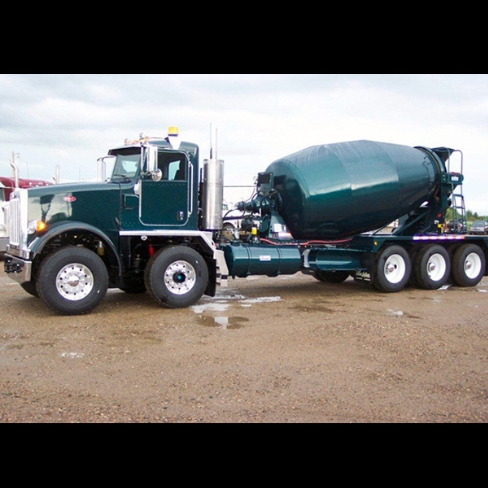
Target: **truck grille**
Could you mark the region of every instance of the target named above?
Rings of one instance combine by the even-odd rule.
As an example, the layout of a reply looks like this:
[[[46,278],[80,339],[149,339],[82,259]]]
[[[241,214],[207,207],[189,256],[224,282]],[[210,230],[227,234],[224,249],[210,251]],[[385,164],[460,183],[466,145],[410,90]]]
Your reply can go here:
[[[14,199],[9,200],[9,203],[7,207],[7,220],[9,231],[10,244],[14,246],[19,246],[21,238],[21,224],[20,203],[20,199],[12,198]]]

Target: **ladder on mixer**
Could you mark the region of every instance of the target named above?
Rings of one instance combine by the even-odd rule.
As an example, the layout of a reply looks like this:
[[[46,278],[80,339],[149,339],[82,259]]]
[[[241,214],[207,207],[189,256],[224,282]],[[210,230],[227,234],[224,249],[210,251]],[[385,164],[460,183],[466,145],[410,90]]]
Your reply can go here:
[[[462,184],[463,180],[463,153],[459,150],[455,150],[449,157],[447,163],[447,169],[452,187],[453,191],[451,196],[452,200],[451,208],[453,209],[453,217],[451,221],[452,229],[450,232],[459,234],[467,232],[467,220],[465,203]],[[454,172],[451,167],[452,161],[452,155],[457,152],[460,156],[458,172]]]

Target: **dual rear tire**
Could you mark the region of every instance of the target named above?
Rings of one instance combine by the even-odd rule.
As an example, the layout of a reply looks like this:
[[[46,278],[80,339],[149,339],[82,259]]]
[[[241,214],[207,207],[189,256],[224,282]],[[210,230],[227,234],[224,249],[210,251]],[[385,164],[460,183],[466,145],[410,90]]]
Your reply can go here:
[[[209,276],[208,267],[201,254],[189,247],[183,246],[176,246],[162,249],[151,257],[145,269],[145,284],[149,293],[156,302],[168,308],[184,308],[194,305],[203,295],[208,285]]]
[[[400,291],[411,281],[420,288],[430,290],[438,289],[445,285],[451,280],[456,285],[462,287],[469,287],[476,286],[484,276],[486,262],[484,252],[479,246],[472,244],[464,244],[456,249],[452,258],[446,248],[437,244],[423,246],[413,260],[413,265],[410,255],[403,247],[396,245],[388,246],[376,256],[376,272],[373,284],[378,290],[387,293]]]
[[[456,285],[462,287],[472,287],[477,285],[484,275],[486,263],[485,255],[481,248],[478,246],[470,244],[465,244],[458,248],[452,259],[452,278]]]

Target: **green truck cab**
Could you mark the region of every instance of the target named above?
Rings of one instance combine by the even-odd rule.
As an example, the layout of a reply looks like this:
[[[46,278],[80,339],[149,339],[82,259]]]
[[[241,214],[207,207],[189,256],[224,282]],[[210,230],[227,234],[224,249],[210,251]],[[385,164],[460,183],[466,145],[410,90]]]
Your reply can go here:
[[[102,160],[112,159],[113,165],[112,175],[101,183],[73,183],[26,190],[18,189],[13,193],[8,210],[13,226],[5,257],[5,271],[29,293],[39,297],[52,309],[63,314],[82,314],[91,311],[104,297],[108,288],[118,288],[128,293],[142,293],[147,291],[160,303],[171,308],[186,307],[194,303],[204,294],[215,296],[216,287],[227,275],[224,254],[214,243],[212,230],[205,230],[200,209],[202,196],[199,190],[199,148],[196,144],[182,142],[176,147],[172,131],[167,138],[153,139],[141,135],[140,139],[110,150]]]

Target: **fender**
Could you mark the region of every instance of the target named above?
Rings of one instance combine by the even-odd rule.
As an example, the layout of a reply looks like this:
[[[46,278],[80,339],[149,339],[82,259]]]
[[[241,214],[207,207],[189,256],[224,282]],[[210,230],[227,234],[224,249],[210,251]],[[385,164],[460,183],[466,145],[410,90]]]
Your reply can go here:
[[[87,231],[99,237],[109,249],[112,256],[116,259],[120,274],[122,268],[120,258],[117,250],[114,244],[107,234],[96,227],[82,222],[71,221],[52,225],[48,230],[41,235],[37,236],[30,244],[28,247],[34,257],[42,252],[45,246],[55,237],[65,232],[74,231]]]

